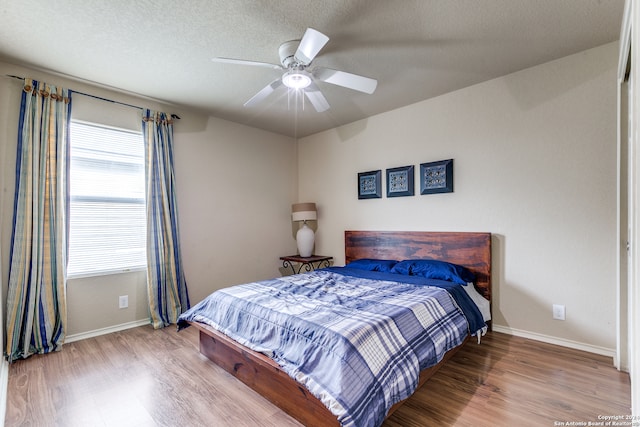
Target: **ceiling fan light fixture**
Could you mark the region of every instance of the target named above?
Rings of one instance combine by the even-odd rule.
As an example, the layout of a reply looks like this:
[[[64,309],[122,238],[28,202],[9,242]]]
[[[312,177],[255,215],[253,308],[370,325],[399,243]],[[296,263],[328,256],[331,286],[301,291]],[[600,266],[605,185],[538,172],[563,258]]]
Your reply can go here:
[[[285,86],[292,89],[303,89],[307,87],[311,84],[311,78],[308,72],[299,70],[293,70],[283,74],[282,81]]]
[[[276,78],[244,103],[245,107],[253,106],[263,101],[282,86],[286,86],[287,100],[293,99],[295,103],[302,102],[303,110],[305,98],[309,101],[318,113],[323,112],[330,108],[329,103],[315,83],[324,82],[365,93],[372,94],[377,86],[377,80],[359,75],[323,67],[314,67],[312,72],[307,71],[318,54],[329,40],[329,37],[312,28],[307,28],[301,40],[293,40],[282,43],[278,50],[281,65],[238,59],[217,57],[212,59],[218,62],[265,67],[281,71],[285,73]]]

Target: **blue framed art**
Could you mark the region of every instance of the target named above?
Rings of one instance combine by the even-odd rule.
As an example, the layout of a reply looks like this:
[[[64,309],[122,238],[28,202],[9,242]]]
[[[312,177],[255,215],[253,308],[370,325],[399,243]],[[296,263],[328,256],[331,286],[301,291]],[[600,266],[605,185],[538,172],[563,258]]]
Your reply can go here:
[[[420,195],[429,194],[453,192],[453,159],[420,164]]]
[[[358,173],[358,199],[365,199],[380,198],[382,197],[381,186],[381,170]]]
[[[387,197],[414,196],[414,166],[408,166],[386,169],[387,191]]]

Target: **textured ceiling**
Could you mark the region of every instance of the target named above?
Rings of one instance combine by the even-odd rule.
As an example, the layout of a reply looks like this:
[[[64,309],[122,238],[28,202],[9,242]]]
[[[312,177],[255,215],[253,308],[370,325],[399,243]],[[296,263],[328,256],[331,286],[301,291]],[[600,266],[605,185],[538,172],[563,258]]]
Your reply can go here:
[[[29,66],[155,98],[171,104],[193,107],[218,117],[294,137],[302,137],[458,89],[619,39],[624,0],[253,0],[191,0],[179,2],[163,0],[0,0],[0,60]],[[378,79],[377,90],[372,96],[322,82],[318,84],[332,108],[319,114],[307,103],[303,106],[288,98],[286,91],[276,92],[259,105],[248,109],[242,104],[282,73],[272,69],[211,62],[216,55],[279,64],[278,47],[282,42],[301,38],[307,26],[315,28],[331,38],[313,63]]]

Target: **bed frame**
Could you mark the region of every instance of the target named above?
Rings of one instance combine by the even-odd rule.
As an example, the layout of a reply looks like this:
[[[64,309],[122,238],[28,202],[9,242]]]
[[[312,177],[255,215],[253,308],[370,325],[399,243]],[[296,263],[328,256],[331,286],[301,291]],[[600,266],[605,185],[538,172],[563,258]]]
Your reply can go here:
[[[491,233],[450,232],[350,231],[345,231],[345,262],[360,258],[394,259],[425,258],[444,260],[467,267],[477,276],[477,290],[491,302]],[[200,330],[200,352],[221,367],[306,426],[340,426],[337,418],[314,396],[303,386],[281,370],[278,364],[264,355],[241,345],[224,335],[206,325],[195,322],[189,323]],[[461,348],[463,344],[447,352],[440,363],[421,372],[419,382],[419,388],[452,356]],[[388,416],[392,414],[403,402],[399,402],[390,409]]]

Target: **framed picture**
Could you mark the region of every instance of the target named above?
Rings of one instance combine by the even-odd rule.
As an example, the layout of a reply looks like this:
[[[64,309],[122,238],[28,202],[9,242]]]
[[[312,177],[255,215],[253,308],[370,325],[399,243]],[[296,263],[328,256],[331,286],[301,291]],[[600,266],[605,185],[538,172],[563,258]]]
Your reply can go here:
[[[446,160],[420,164],[420,194],[429,194],[453,192],[453,159]]]
[[[386,169],[387,189],[387,197],[414,196],[414,166],[408,166]]]
[[[365,199],[380,198],[382,197],[381,186],[381,170],[358,173],[358,199]]]

